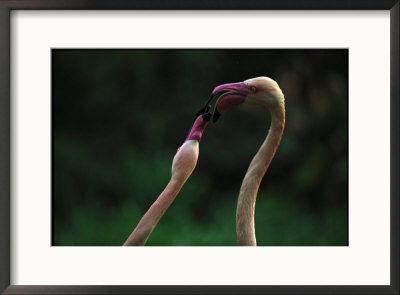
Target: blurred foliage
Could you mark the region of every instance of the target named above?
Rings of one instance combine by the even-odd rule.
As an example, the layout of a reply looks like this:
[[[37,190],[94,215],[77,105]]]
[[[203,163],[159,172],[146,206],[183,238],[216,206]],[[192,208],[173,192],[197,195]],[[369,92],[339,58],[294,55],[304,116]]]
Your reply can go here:
[[[57,50],[52,51],[53,181],[52,209],[53,227],[53,245],[121,245],[132,231],[142,216],[168,183],[173,156],[186,137],[195,115],[216,85],[266,75],[277,81],[285,94],[286,104],[286,125],[284,134],[276,155],[260,187],[256,208],[256,232],[258,245],[290,246],[295,245],[348,245],[348,50],[305,50],[301,49],[267,50]],[[231,109],[215,124],[210,123],[200,144],[200,155],[196,169],[149,238],[147,245],[236,245],[235,220],[237,198],[242,179],[252,158],[267,134],[270,119],[267,110],[255,107],[242,105]]]

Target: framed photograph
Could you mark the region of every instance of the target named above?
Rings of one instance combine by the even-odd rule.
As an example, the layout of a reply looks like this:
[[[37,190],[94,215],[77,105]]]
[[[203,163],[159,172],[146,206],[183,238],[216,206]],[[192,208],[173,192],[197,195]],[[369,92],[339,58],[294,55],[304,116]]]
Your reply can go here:
[[[28,1],[0,1],[0,57],[2,72],[0,76],[1,180],[0,217],[0,290],[5,294],[282,294],[398,294],[399,151],[399,1],[360,1],[315,3],[311,1],[268,1],[264,3],[233,1],[201,2],[87,1]]]

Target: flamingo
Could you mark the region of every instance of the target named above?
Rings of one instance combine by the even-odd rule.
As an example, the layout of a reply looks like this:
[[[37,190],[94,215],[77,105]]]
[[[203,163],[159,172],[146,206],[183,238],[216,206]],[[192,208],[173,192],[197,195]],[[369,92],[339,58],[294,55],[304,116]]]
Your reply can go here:
[[[144,246],[151,233],[159,221],[173,201],[193,171],[196,165],[199,153],[199,143],[202,137],[204,131],[211,117],[211,113],[208,113],[209,107],[207,102],[206,106],[197,115],[193,125],[186,139],[177,151],[173,159],[171,173],[171,177],[169,182],[163,191],[141,219],[136,227],[122,246]]]
[[[243,82],[224,84],[216,87],[213,91],[213,95],[219,97],[214,108],[213,122],[216,122],[220,116],[231,106],[244,103],[251,104],[267,108],[271,115],[271,124],[266,138],[251,162],[246,173],[241,186],[238,198],[236,216],[236,229],[238,246],[257,246],[256,239],[254,217],[255,204],[259,187],[262,180],[273,158],[281,140],[285,124],[285,105],[284,96],[276,81],[266,77],[256,77]]]

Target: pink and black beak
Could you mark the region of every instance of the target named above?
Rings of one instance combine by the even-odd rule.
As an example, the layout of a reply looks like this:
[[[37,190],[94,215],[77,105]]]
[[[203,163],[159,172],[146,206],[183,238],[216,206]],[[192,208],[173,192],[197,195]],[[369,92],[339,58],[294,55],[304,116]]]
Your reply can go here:
[[[250,90],[247,85],[243,82],[239,82],[237,83],[232,83],[220,85],[215,88],[203,107],[196,113],[194,120],[193,125],[186,139],[187,141],[192,139],[200,141],[203,133],[212,116],[215,123],[218,119],[229,107],[243,103],[245,99],[250,92]],[[212,103],[214,99],[217,99],[214,110],[213,114],[210,113]]]
[[[196,140],[200,142],[203,133],[206,127],[212,116],[210,112],[212,100],[216,97],[215,95],[211,94],[204,106],[197,112],[194,119],[193,124],[185,141],[190,140]]]
[[[246,83],[242,82],[238,82],[236,83],[231,83],[225,84],[218,86],[214,89],[212,93],[212,97],[218,97],[215,107],[213,115],[213,122],[216,122],[223,113],[232,106],[240,104],[244,102],[247,96],[250,92],[250,90]]]

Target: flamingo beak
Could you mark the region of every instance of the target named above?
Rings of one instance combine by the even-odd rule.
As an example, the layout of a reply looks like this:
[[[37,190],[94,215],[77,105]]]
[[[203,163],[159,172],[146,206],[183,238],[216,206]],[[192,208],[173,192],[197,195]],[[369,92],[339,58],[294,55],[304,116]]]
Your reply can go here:
[[[226,110],[232,106],[240,104],[244,102],[246,98],[250,91],[246,83],[242,82],[232,83],[225,84],[218,86],[213,90],[212,95],[217,96],[218,98],[215,107],[213,115],[213,122],[216,122],[219,118]]]
[[[204,115],[199,115],[195,121],[191,129],[188,134],[186,139],[185,142],[188,140],[197,140],[199,143],[201,139],[201,138],[211,116],[211,114],[207,114],[209,115],[208,120],[207,117]]]

